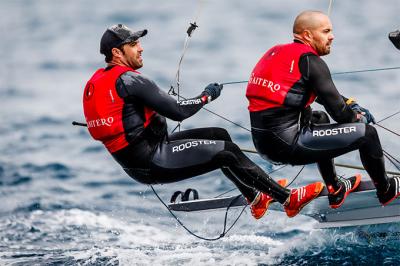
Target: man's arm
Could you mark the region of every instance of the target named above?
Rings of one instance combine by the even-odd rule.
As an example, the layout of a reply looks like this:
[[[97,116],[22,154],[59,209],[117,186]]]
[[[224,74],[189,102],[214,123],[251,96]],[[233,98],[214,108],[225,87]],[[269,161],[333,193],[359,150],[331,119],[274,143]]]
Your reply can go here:
[[[122,98],[131,97],[141,101],[144,105],[152,109],[161,115],[176,121],[181,121],[191,116],[200,110],[206,102],[201,94],[197,97],[185,100],[178,101],[159,88],[153,81],[142,75],[134,72],[128,71],[123,74],[117,81],[118,92]]]
[[[331,74],[329,68],[323,60],[314,54],[306,54],[301,57],[299,65],[300,71],[304,77],[307,83],[315,92],[318,98],[318,103],[322,104],[333,119],[339,123],[357,122],[357,115],[345,102],[343,96],[340,95],[332,80]]]

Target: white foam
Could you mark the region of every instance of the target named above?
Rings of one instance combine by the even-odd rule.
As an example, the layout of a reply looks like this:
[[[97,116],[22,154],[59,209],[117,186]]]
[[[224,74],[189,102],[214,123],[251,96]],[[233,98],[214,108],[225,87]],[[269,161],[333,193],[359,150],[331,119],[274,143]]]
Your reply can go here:
[[[69,210],[45,211],[38,210],[33,212],[25,223],[26,225],[35,224],[38,229],[49,232],[48,237],[59,234],[68,230],[67,234],[72,235],[76,234],[75,230],[81,230],[82,232],[76,242],[58,243],[56,247],[65,250],[65,256],[72,256],[76,260],[82,260],[88,263],[94,263],[98,260],[107,258],[111,261],[117,261],[122,265],[146,265],[150,263],[158,265],[172,264],[217,265],[249,265],[257,263],[276,263],[294,248],[304,247],[304,237],[285,240],[276,240],[268,236],[252,234],[249,225],[239,225],[230,234],[218,241],[212,242],[200,241],[189,235],[180,228],[161,225],[158,222],[154,225],[135,219],[125,220],[111,216],[105,213],[97,213],[87,210],[71,209]],[[274,227],[266,221],[256,223],[257,231],[264,226],[267,231]],[[280,219],[281,226],[294,227],[289,223],[285,223],[286,219]],[[237,232],[245,233],[242,236]],[[279,213],[273,215],[279,217]]]

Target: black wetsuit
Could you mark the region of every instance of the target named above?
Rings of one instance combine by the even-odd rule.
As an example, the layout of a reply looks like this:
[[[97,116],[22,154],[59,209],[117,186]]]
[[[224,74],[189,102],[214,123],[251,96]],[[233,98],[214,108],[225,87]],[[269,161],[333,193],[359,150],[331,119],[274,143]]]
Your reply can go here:
[[[173,120],[180,121],[189,117],[201,109],[204,103],[199,101],[200,97],[178,102],[163,91],[151,80],[140,74],[129,71],[120,76],[116,82],[116,89],[118,94],[124,101],[123,122],[129,145],[126,147],[111,154],[131,177],[142,183],[149,184],[159,184],[175,182],[221,168],[223,172],[239,189],[248,200],[253,200],[259,191],[267,193],[280,203],[284,203],[289,195],[290,191],[280,186],[274,181],[260,168],[244,155],[238,146],[233,143],[227,131],[221,128],[202,128],[183,131],[168,135],[166,117]],[[143,107],[148,107],[156,112],[148,126],[143,128],[144,114]]]
[[[357,122],[356,114],[345,102],[346,98],[339,94],[332,80],[329,68],[324,61],[314,54],[306,53],[299,58],[299,69],[303,78],[298,82],[304,90],[313,90],[317,97],[316,101],[324,106],[330,116],[339,124],[329,124],[329,117],[322,111],[312,111],[310,107],[306,108],[287,107],[283,106],[250,113],[253,141],[258,152],[266,158],[272,161],[297,165],[302,164],[317,163],[321,174],[327,186],[332,186],[336,191],[339,187],[334,165],[333,158],[351,151],[359,149],[362,163],[379,191],[385,191],[388,185],[385,169],[382,149],[376,129],[372,126]]]

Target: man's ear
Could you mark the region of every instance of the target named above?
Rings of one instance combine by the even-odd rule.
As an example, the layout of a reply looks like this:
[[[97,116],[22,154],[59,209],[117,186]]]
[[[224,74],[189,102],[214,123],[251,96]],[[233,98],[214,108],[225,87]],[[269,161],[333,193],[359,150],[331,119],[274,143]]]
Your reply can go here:
[[[311,43],[312,39],[313,41],[313,36],[311,31],[309,30],[304,30],[303,34],[302,34],[304,39],[309,43]]]
[[[123,53],[120,49],[116,48],[112,48],[112,49],[111,51],[113,56],[117,58],[121,58],[123,55]]]

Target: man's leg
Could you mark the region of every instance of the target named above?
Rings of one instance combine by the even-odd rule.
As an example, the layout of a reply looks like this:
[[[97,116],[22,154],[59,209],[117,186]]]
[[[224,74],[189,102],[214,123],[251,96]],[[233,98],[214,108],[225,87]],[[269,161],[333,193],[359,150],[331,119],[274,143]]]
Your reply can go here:
[[[365,169],[366,169],[374,183],[377,189],[377,195],[381,204],[385,206],[388,204],[400,195],[400,176],[396,176],[389,178],[386,174],[384,161],[383,152],[378,135],[375,128],[371,126],[367,126],[366,131],[366,136],[368,136],[360,149],[360,154],[361,160]]]
[[[364,167],[373,181],[376,187],[378,192],[383,192],[387,189],[389,184],[387,174],[386,176],[385,166],[382,147],[379,139],[378,134],[375,128],[367,125],[366,128],[365,137],[359,151],[361,160]]]
[[[284,202],[288,196],[288,192],[273,180],[256,165],[249,160],[240,150],[236,145],[229,141],[212,140],[202,139],[190,139],[182,139],[166,142],[160,145],[153,158],[152,163],[152,176],[155,177],[157,183],[167,183],[179,181],[194,176],[206,173],[219,168],[224,169],[227,176],[244,194],[245,198],[253,199],[255,195],[254,191],[260,190],[269,192],[271,186],[278,191],[270,196],[280,198],[279,202]],[[186,133],[180,131],[182,138]],[[243,169],[249,167],[252,169]]]
[[[377,193],[381,203],[385,205],[399,195],[398,190],[400,189],[395,179],[387,177],[385,170],[382,149],[377,132],[372,126],[359,123],[351,123],[347,124],[316,125],[309,129],[305,130],[300,134],[294,154],[292,159],[300,163],[309,163],[313,161],[320,161],[338,156],[354,150],[359,149],[361,158],[363,165],[370,177],[374,182],[377,189]],[[338,193],[340,204],[330,204],[337,207],[342,203],[346,195],[342,197]],[[301,156],[300,162],[296,157]],[[333,196],[331,201],[336,201]],[[303,159],[307,158],[308,162]]]
[[[236,184],[260,191],[270,196],[277,201],[285,205],[285,209],[289,217],[293,217],[309,202],[317,196],[322,191],[323,187],[322,183],[318,182],[298,189],[289,190],[281,186],[267,175],[265,172],[244,155],[238,146],[229,141],[208,140],[196,139],[181,139],[162,143],[156,151],[151,163],[150,170],[155,183],[166,183],[175,182],[211,171],[220,168],[226,167],[231,173],[228,177]]]
[[[229,134],[225,129],[216,127],[209,127],[207,128],[201,128],[191,129],[173,133],[173,134],[169,135],[168,140],[173,141],[185,139],[197,139],[218,140],[231,142],[232,140]],[[235,185],[239,190],[249,201],[253,201],[256,197],[259,191],[251,187],[245,185],[236,178],[230,170],[226,167],[222,167],[221,170],[225,176],[229,178]]]
[[[331,159],[327,159],[319,161],[317,161],[317,164],[320,174],[324,181],[329,191],[330,190],[336,191],[340,189],[340,184],[337,175],[334,163],[334,159],[333,158]],[[330,120],[328,115],[325,112],[321,111],[313,111],[312,113],[311,120],[311,124],[317,125],[326,124],[330,124]]]

